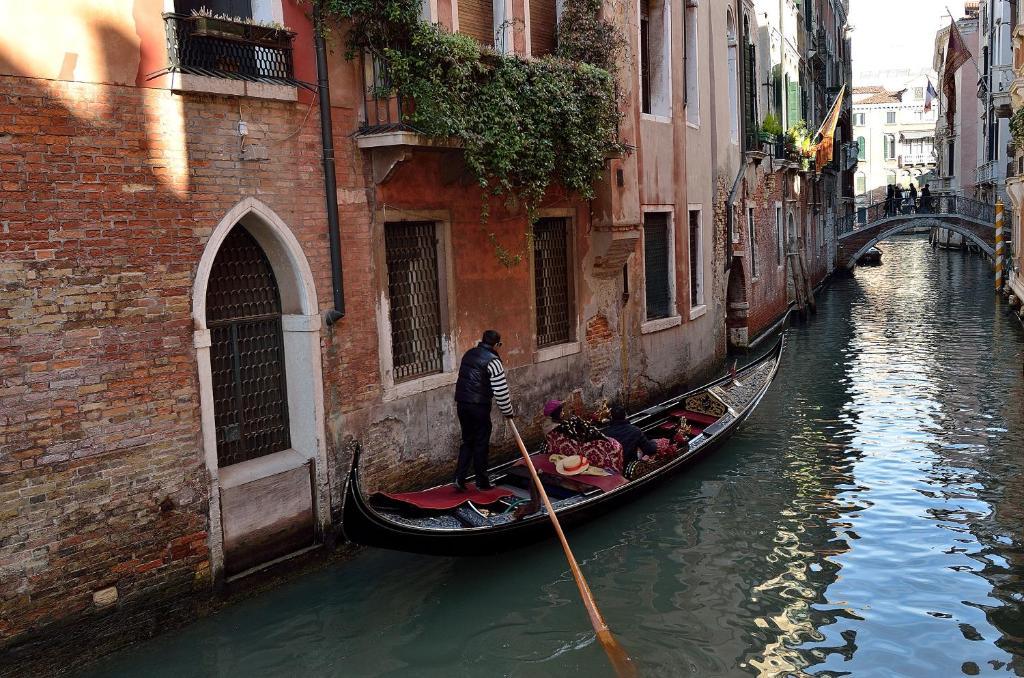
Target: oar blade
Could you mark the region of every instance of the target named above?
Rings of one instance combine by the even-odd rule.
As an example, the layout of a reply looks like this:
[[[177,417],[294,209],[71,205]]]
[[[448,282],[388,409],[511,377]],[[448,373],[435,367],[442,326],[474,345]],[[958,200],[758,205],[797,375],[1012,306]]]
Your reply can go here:
[[[635,678],[637,675],[636,667],[624,649],[613,636],[610,630],[606,629],[597,630],[597,638],[601,643],[616,673],[619,678]]]

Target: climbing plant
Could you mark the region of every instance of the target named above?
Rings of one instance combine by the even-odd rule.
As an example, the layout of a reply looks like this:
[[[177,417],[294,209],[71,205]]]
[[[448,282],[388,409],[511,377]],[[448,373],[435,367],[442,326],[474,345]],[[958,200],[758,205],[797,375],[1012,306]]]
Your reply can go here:
[[[1010,129],[1013,140],[1017,148],[1024,148],[1024,106],[1015,111],[1010,120]]]
[[[482,47],[472,38],[420,20],[420,0],[326,0],[326,7],[337,17],[350,20],[348,51],[349,58],[365,52],[383,66],[387,75],[376,84],[378,96],[398,95],[414,102],[405,122],[426,136],[460,139],[467,166],[485,193],[481,221],[486,224],[489,196],[503,196],[510,202],[522,201],[531,224],[542,199],[553,182],[590,199],[606,156],[623,150],[616,136],[619,118],[616,83],[612,71],[624,41],[613,26],[598,17],[599,0],[566,0],[559,32],[557,54],[537,59],[526,59]],[[492,232],[488,234],[500,261],[508,266],[518,263],[522,256],[501,248]]]

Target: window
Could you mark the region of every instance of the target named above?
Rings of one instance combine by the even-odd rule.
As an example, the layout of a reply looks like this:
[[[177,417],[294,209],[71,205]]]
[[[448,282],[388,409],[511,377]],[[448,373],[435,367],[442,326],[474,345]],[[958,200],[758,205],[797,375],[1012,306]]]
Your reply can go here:
[[[747,138],[746,146],[748,150],[760,150],[760,141],[756,133],[759,119],[757,94],[759,85],[757,74],[757,60],[756,49],[751,36],[749,16],[744,15],[743,30],[743,43],[742,41],[744,127]]]
[[[916,100],[924,100],[924,87],[914,87],[913,90],[913,98]]]
[[[642,113],[668,117],[671,113],[670,102],[670,61],[667,17],[665,0],[640,0],[640,76]]]
[[[896,124],[896,111],[886,111],[886,124]]]
[[[731,10],[727,15],[728,84],[730,135],[731,142],[739,142],[739,112],[738,89],[739,83],[738,70],[738,56],[737,52],[738,42],[735,21]]]
[[[756,249],[755,214],[754,207],[747,207],[748,244],[750,263],[750,272],[752,278],[756,278],[758,274],[757,272]]]
[[[435,222],[396,222],[385,224],[385,250],[389,296],[393,370],[395,383],[443,371],[441,300],[437,233]]]
[[[854,126],[865,126],[865,113],[854,113]]]
[[[571,270],[569,263],[569,220],[565,218],[541,218],[534,226],[534,270],[537,348],[566,343],[573,340],[574,318]]]
[[[866,192],[866,175],[862,173],[858,173],[856,176],[856,194],[862,194]]]
[[[490,0],[461,0],[457,6],[459,25],[459,31],[474,38],[483,45],[493,46],[495,39],[495,28],[494,3]]]
[[[858,155],[858,161],[866,161],[866,154],[867,146],[865,137],[861,136],[857,137]]]
[[[649,212],[644,215],[644,244],[646,319],[651,320],[673,316],[670,274],[671,238],[669,212]]]
[[[690,278],[690,302],[691,310],[704,305],[703,272],[702,229],[702,212],[700,208],[688,210],[689,221],[689,256]]]
[[[224,15],[229,17],[248,18],[253,18],[251,0],[175,0],[174,4],[176,13],[190,15],[193,11],[197,11],[204,7],[210,10],[216,15]]]
[[[896,148],[895,135],[891,134],[887,134],[883,136],[883,158],[886,160],[890,160],[896,158]]]
[[[697,7],[686,3],[684,18],[684,38],[685,42],[684,51],[685,67],[684,71],[685,83],[685,96],[687,111],[687,122],[698,126],[700,122],[700,102],[699,98],[700,90],[698,62],[698,24]]]
[[[784,251],[783,225],[782,210],[782,206],[777,204],[775,208],[775,225],[777,244],[777,262],[780,267],[783,265]]]
[[[555,0],[529,0],[531,51],[532,56],[541,56],[555,52],[556,40],[557,12]]]
[[[280,292],[273,270],[261,246],[245,227],[237,225],[229,232],[215,258],[207,289],[207,323],[211,336],[210,361],[212,374],[218,467],[224,467],[287,449],[291,446],[285,375],[283,367],[285,363]]]
[[[948,142],[947,151],[947,168],[946,166],[947,176],[956,176],[955,167],[955,140],[951,138]]]

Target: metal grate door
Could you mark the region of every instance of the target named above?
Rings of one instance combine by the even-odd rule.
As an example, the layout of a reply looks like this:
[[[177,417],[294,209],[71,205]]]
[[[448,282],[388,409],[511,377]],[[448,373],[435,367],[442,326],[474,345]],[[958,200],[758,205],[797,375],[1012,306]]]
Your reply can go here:
[[[648,320],[670,317],[669,246],[668,213],[645,213],[644,226],[645,278],[646,294],[646,316]]]
[[[392,343],[392,358],[395,382],[399,382],[442,371],[441,320],[436,225],[432,222],[397,222],[385,224],[385,237]]]
[[[262,249],[244,227],[238,225],[231,230],[218,253],[211,271],[207,294],[207,324],[211,333],[211,352],[218,462],[221,467],[263,456],[291,447],[287,406],[280,295],[272,269]]]
[[[567,220],[563,218],[546,218],[538,221],[534,226],[534,256],[537,348],[564,343],[571,341],[571,317],[572,313],[567,241]]]

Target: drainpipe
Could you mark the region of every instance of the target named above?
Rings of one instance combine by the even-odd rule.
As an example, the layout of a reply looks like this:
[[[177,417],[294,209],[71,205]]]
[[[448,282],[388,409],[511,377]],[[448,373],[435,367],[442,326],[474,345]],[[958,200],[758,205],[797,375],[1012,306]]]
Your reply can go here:
[[[335,160],[330,98],[322,8],[322,0],[314,0],[314,38],[317,72],[317,79],[323,155],[322,156],[330,252],[334,307],[326,312],[325,319],[328,325],[332,325],[345,316],[344,294],[338,208]]]

